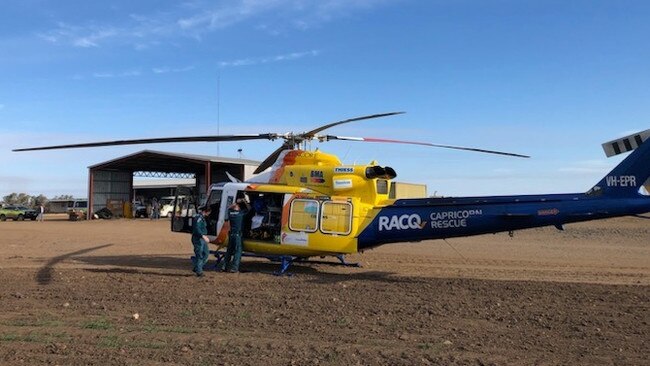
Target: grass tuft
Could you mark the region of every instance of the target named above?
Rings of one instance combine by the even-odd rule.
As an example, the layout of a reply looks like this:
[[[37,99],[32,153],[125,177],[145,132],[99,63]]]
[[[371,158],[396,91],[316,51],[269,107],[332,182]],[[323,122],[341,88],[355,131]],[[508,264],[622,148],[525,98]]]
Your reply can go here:
[[[4,334],[0,336],[0,341],[6,342],[15,341],[19,339],[19,336],[15,334]]]
[[[112,324],[107,320],[103,318],[96,320],[87,322],[83,324],[83,328],[85,329],[106,330],[112,329]]]

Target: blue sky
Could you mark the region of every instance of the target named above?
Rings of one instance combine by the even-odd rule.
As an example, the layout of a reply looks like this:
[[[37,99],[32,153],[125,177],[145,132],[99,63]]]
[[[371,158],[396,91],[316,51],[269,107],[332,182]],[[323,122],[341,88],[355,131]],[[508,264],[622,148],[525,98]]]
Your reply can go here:
[[[339,119],[390,111],[407,111],[404,115],[337,127],[327,132],[347,136],[380,137],[487,148],[533,155],[527,160],[402,145],[338,142],[315,146],[340,155],[345,163],[369,163],[372,159],[395,168],[401,181],[427,183],[430,192],[448,195],[477,195],[572,192],[586,191],[621,159],[605,159],[600,143],[650,126],[650,5],[647,1],[359,0],[106,1],[100,2],[16,0],[1,3],[0,21],[0,196],[16,191],[51,196],[60,194],[87,195],[87,166],[147,148],[151,149],[237,157],[240,147],[245,158],[261,160],[277,147],[277,142],[205,143],[138,146],[59,151],[12,153],[12,148],[130,138],[300,131]]]

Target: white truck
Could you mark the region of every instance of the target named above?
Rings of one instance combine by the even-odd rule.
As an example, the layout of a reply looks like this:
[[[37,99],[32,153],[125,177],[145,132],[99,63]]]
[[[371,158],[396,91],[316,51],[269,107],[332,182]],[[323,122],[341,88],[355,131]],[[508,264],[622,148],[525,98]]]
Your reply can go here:
[[[160,217],[166,217],[171,218],[172,216],[175,203],[175,197],[173,196],[166,196],[168,197],[163,197],[159,200],[160,208]]]

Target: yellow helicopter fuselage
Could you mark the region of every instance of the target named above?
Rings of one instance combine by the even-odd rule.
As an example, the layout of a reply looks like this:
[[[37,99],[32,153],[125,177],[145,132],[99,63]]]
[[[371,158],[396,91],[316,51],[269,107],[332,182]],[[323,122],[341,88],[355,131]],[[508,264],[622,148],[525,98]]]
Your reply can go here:
[[[228,207],[239,199],[244,199],[248,204],[249,211],[243,235],[243,251],[264,255],[283,255],[306,257],[354,253],[358,251],[357,235],[374,217],[380,208],[390,204],[395,200],[389,199],[390,179],[394,177],[392,169],[377,166],[374,162],[369,165],[343,165],[336,156],[318,151],[290,150],[284,156],[281,163],[267,174],[249,182],[216,184],[211,187],[208,204],[212,207],[216,238],[211,242],[221,247],[227,245],[230,226],[225,219]]]

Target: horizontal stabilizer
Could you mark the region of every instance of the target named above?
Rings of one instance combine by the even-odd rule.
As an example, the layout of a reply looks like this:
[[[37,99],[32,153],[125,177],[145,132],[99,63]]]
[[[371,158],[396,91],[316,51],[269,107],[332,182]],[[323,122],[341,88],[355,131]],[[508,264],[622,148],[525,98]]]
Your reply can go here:
[[[607,157],[610,157],[624,153],[634,150],[640,146],[644,142],[650,138],[650,129],[645,131],[641,132],[624,137],[604,143],[602,146],[604,150]]]

